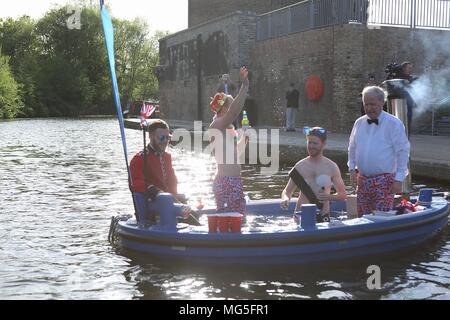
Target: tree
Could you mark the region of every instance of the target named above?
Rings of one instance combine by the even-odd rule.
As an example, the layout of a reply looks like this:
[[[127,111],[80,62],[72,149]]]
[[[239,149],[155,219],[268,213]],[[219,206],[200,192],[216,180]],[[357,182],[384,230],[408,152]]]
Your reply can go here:
[[[100,93],[107,88],[105,79],[108,74],[99,14],[92,9],[84,8],[81,14],[81,29],[71,29],[67,27],[68,12],[67,7],[61,7],[50,11],[37,23],[36,32],[40,41],[40,62],[42,69],[38,84],[40,99],[48,108],[48,116],[76,116],[89,113],[97,114],[97,107],[109,98]]]
[[[153,72],[153,68],[158,64],[159,60],[158,43],[157,39],[168,34],[167,32],[158,31],[154,36],[150,37],[148,31],[148,26],[142,19],[136,19],[132,21],[120,20],[114,20],[115,24],[115,34],[117,70],[118,83],[121,90],[121,97],[124,102],[132,100],[142,100],[150,98],[157,98],[158,82]]]
[[[4,119],[9,118],[13,118],[20,112],[22,105],[19,95],[19,86],[12,76],[8,62],[9,58],[0,54],[0,118]]]
[[[133,88],[133,97],[144,99],[152,98],[156,99],[158,96],[158,81],[153,71],[153,70],[159,63],[158,39],[165,37],[170,33],[166,31],[157,31],[144,45],[141,54],[142,58],[140,64],[136,66],[137,71],[136,74],[135,84]]]
[[[35,25],[35,21],[27,16],[23,16],[15,20],[10,18],[0,21],[0,44],[3,53],[9,57],[9,62],[14,78],[19,85],[19,95],[24,104],[19,116],[34,116],[38,114],[36,112],[39,108],[39,103],[36,91],[36,76],[40,71],[37,57],[37,39],[34,31]]]
[[[74,116],[90,114],[116,114],[111,87],[111,82],[100,15],[97,7],[89,0],[73,0],[71,5],[51,9],[38,21],[26,16],[15,19],[0,20],[0,47],[3,47],[5,56],[9,57],[9,65],[2,77],[14,80],[14,82],[4,81],[20,95],[16,101],[24,102],[19,109],[15,108],[15,113],[8,112],[9,115],[34,117],[63,116]],[[120,96],[124,105],[131,100],[157,98],[158,82],[153,73],[153,69],[159,62],[157,38],[168,34],[160,32],[150,37],[146,23],[138,19],[131,21],[112,19],[115,30],[115,57]],[[77,10],[76,15],[79,19],[78,29],[69,23],[74,15],[72,8],[74,4],[83,10]]]

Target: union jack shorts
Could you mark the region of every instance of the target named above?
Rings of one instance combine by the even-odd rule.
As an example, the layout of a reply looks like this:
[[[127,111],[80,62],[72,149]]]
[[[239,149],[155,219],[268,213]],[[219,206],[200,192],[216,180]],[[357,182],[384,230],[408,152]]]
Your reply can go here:
[[[394,180],[394,174],[390,173],[386,173],[368,177],[362,175],[358,175],[358,186],[357,197],[358,217],[376,211],[388,211],[393,209],[394,198],[395,194],[392,191],[392,187]]]
[[[217,209],[217,212],[238,212],[245,215],[246,207],[246,203],[243,191],[242,181],[240,176],[216,176],[214,180],[213,186],[213,190]]]

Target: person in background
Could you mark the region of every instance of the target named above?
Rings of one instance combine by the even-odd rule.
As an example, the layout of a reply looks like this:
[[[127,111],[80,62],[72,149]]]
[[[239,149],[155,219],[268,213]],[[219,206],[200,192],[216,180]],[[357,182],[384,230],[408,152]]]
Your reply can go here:
[[[410,84],[414,79],[412,75],[413,66],[411,62],[407,61],[403,61],[401,65],[401,72],[399,76],[399,78],[407,80],[408,80]]]
[[[286,93],[286,132],[295,131],[296,117],[296,112],[298,111],[299,105],[299,91],[295,88],[295,84],[294,83],[290,83],[290,85]]]
[[[241,177],[241,168],[238,161],[239,153],[245,150],[245,145],[247,141],[244,132],[240,137],[232,123],[239,115],[244,105],[249,86],[248,71],[246,67],[241,67],[240,73],[242,84],[239,92],[234,99],[231,95],[227,95],[223,92],[218,92],[214,97],[210,104],[211,109],[215,112],[214,118],[209,127],[208,133],[210,138],[217,164],[217,169],[213,185],[213,190],[218,212],[235,211],[245,215],[246,205]]]
[[[220,83],[217,88],[216,92],[222,92],[226,95],[230,95],[233,99],[236,95],[237,88],[235,84],[232,82],[229,74],[223,74],[220,78]],[[236,118],[233,122],[234,127],[238,129],[239,122],[239,118]]]
[[[300,194],[297,202],[295,211],[299,211],[302,204],[310,203],[314,203],[313,199],[308,198],[306,190],[302,189],[302,183],[296,182],[297,178],[293,173],[297,171],[295,174],[299,174],[310,188],[317,198],[323,205],[322,212],[322,216],[327,215],[330,210],[330,201],[345,200],[347,196],[344,183],[339,168],[336,163],[323,155],[323,151],[326,145],[327,135],[326,129],[318,127],[306,128],[307,150],[309,156],[296,163],[290,174],[289,180],[281,195],[281,208],[287,209],[293,193],[298,186],[300,189]],[[331,195],[331,188],[333,184],[337,192]]]
[[[220,83],[218,87],[217,88],[216,92],[223,92],[227,95],[231,95],[234,98],[236,95],[236,90],[237,90],[236,86],[231,80],[229,74],[223,74],[220,79]]]
[[[371,86],[364,88],[362,95],[366,115],[362,116],[355,121],[349,140],[348,157],[348,165],[350,173],[350,180],[353,187],[357,188],[357,204],[359,216],[375,211],[388,211],[393,208],[394,196],[402,191],[402,183],[408,173],[408,165],[410,146],[403,123],[396,117],[382,110],[387,94],[383,89],[377,86]]]

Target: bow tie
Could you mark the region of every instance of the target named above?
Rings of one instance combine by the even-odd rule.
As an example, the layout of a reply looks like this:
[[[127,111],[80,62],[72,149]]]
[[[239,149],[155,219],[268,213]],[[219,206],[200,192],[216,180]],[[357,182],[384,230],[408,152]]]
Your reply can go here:
[[[372,119],[374,120],[370,119],[367,119],[367,121],[369,125],[373,123],[375,123],[377,126],[379,124],[379,120],[377,119]]]

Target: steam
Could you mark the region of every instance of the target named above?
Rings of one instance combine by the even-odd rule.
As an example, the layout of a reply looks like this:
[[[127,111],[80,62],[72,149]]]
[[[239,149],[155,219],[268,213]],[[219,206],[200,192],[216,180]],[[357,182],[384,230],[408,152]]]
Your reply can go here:
[[[413,82],[409,91],[416,103],[417,107],[414,111],[414,116],[418,116],[422,113],[430,110],[434,107],[439,107],[438,102],[450,96],[450,69],[448,65],[447,68],[442,70],[433,70],[419,76],[419,79]]]
[[[449,52],[450,44],[450,31],[446,30],[417,30],[411,30],[413,36],[418,39],[417,46],[406,45],[403,49],[412,55],[409,57],[405,57],[401,60],[413,60],[416,52],[424,51],[424,59],[413,66],[413,72],[414,76],[419,76],[418,80],[413,81],[407,90],[416,102],[417,106],[414,110],[414,117],[418,116],[422,113],[430,110],[434,107],[438,107],[438,102],[450,96],[450,56]],[[390,0],[370,0],[367,11],[368,17],[367,24],[369,29],[379,29],[382,24],[391,22],[404,23],[409,24],[413,1],[406,0],[402,0],[394,2]],[[448,3],[443,3],[437,6],[432,0],[428,5],[422,1],[416,3],[414,11],[416,15],[415,20],[419,25],[426,25],[431,22],[425,19],[431,14],[434,18],[434,22],[438,23],[441,27],[448,28],[449,24],[444,21],[449,17],[445,13],[450,6]],[[392,10],[387,11],[388,4],[393,6]]]

